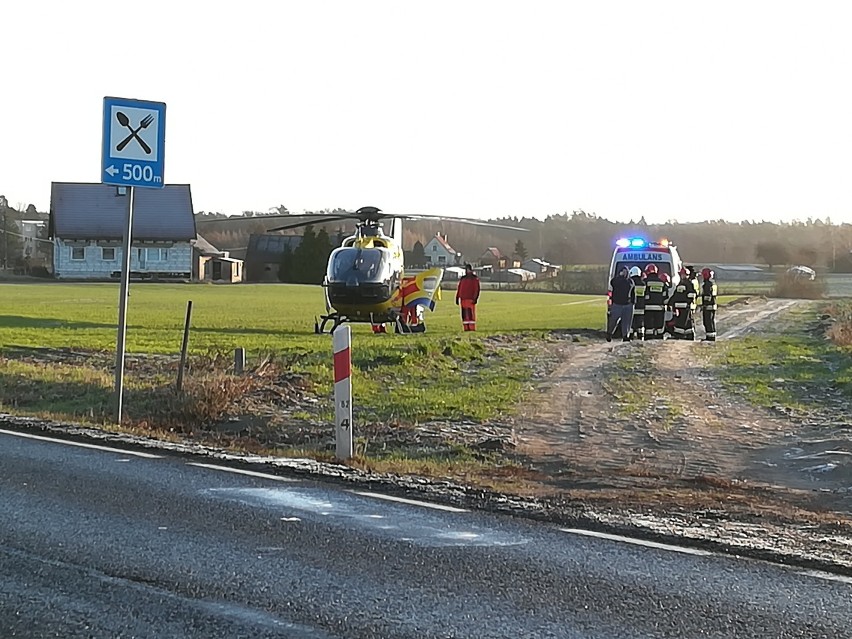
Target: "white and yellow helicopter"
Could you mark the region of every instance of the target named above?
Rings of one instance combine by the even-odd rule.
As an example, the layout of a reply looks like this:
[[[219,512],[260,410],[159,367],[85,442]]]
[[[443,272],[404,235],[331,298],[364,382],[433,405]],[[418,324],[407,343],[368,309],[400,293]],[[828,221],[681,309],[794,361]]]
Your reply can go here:
[[[434,310],[443,275],[443,269],[438,267],[409,275],[405,274],[402,240],[402,219],[449,221],[521,231],[526,229],[465,218],[384,213],[378,207],[368,206],[351,213],[315,214],[294,214],[283,216],[288,219],[303,218],[297,221],[270,229],[266,232],[282,231],[317,224],[348,220],[357,220],[355,234],[343,240],[342,245],[332,251],[322,285],[325,290],[326,313],[315,322],[315,332],[323,334],[330,323],[329,333],[345,322],[370,323],[375,326],[387,323],[407,323],[417,317],[417,306]],[[390,235],[384,233],[382,220],[390,220]]]

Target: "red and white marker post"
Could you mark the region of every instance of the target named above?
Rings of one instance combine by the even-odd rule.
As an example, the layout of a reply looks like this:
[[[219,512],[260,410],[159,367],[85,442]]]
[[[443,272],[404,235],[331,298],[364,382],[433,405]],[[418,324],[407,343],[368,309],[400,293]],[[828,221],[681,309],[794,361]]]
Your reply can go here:
[[[340,325],[333,333],[334,371],[335,430],[336,448],[336,458],[343,460],[350,459],[353,455],[352,416],[351,358],[351,328],[347,325]]]

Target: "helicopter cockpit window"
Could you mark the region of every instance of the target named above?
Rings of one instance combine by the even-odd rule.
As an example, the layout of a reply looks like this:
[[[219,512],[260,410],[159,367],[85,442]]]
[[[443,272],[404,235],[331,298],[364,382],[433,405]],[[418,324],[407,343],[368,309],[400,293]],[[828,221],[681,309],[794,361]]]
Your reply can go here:
[[[328,279],[335,282],[372,283],[384,282],[389,276],[390,272],[388,261],[389,257],[387,252],[377,249],[361,249],[353,247],[339,248],[332,254],[328,270]]]

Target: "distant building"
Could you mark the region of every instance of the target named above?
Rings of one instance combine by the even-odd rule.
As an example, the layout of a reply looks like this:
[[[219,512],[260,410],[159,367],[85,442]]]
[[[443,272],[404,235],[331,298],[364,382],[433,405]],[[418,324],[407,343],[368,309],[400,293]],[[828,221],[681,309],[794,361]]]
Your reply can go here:
[[[47,221],[43,220],[17,220],[17,224],[21,237],[21,257],[26,258],[35,258],[40,251],[40,243],[39,234],[47,225]]]
[[[282,258],[286,250],[294,251],[301,243],[302,237],[297,235],[251,234],[246,252],[245,267],[245,280],[252,282],[279,282],[279,269],[282,262]]]
[[[529,271],[535,273],[537,278],[554,277],[557,275],[561,267],[550,263],[540,258],[532,258],[526,260],[521,263],[521,268]]]
[[[65,183],[53,182],[51,190],[49,237],[54,240],[54,275],[61,279],[117,279],[121,276],[123,239],[129,202],[125,188],[97,183]],[[137,188],[134,194],[133,234],[130,270],[130,277],[137,279],[190,279],[193,271],[193,243],[197,236],[189,185],[167,185],[161,189]]]
[[[495,282],[521,283],[537,279],[536,278],[536,274],[525,269],[519,268],[510,268],[503,270],[494,272],[491,279]]]
[[[440,266],[442,267],[460,265],[463,260],[462,254],[455,251],[449,243],[446,235],[441,235],[441,233],[437,233],[424,247],[424,253],[428,266]]]
[[[771,270],[764,266],[751,264],[710,264],[709,267],[715,271],[716,279],[720,281],[769,281],[774,280],[775,275]],[[702,267],[698,267],[699,273]]]
[[[452,266],[444,269],[444,273],[443,278],[444,281],[456,281],[460,279],[465,275],[465,268],[456,266]]]
[[[492,271],[502,270],[508,268],[510,265],[507,259],[497,247],[490,247],[479,257],[478,261],[483,267],[487,266],[491,268]]]
[[[207,281],[237,283],[242,281],[244,275],[243,270],[243,260],[230,257],[229,251],[220,251],[202,236],[198,235],[193,243],[193,272],[192,276],[194,280]]]

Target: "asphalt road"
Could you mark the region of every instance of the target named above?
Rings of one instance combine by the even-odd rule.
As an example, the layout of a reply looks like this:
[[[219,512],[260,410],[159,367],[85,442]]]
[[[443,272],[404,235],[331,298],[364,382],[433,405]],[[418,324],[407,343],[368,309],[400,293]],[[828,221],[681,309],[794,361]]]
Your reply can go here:
[[[237,473],[178,456],[150,457],[22,437],[0,430],[0,637],[382,638],[487,637],[655,638],[660,637],[852,637],[852,582],[754,561],[587,536],[548,525],[419,503],[401,503],[340,486]]]

